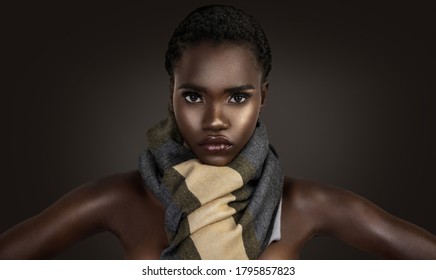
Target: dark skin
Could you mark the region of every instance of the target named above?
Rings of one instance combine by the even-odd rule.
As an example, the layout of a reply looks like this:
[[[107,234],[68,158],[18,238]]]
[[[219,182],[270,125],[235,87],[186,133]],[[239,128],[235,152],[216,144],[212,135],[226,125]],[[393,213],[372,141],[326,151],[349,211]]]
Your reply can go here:
[[[79,240],[100,231],[109,231],[119,239],[124,249],[124,256],[128,259],[158,259],[162,251],[168,244],[164,228],[165,208],[144,184],[140,174],[137,170],[110,176],[80,186],[38,215],[14,227],[0,236],[0,259],[37,259],[50,258]],[[178,125],[187,145],[204,164],[225,165],[241,150],[251,135],[267,94],[268,84],[262,77],[262,73],[253,54],[248,48],[228,43],[216,45],[205,42],[187,50],[175,66],[173,81],[171,85],[171,100]],[[423,229],[391,215],[360,196],[338,188],[295,178],[285,177],[283,188],[281,231],[281,240],[273,243],[260,255],[259,259],[297,259],[303,246],[316,235],[327,234],[362,250],[388,259],[436,259],[436,237]],[[199,141],[210,135],[224,137],[231,146],[216,151],[214,147],[201,147]]]

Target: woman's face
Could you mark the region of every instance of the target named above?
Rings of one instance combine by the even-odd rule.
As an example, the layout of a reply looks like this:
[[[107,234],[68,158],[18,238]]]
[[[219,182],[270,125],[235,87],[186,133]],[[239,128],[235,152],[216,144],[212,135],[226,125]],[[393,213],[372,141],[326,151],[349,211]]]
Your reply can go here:
[[[222,166],[230,163],[246,144],[249,140],[254,130],[267,92],[268,84],[262,82],[262,71],[253,53],[247,46],[234,44],[229,42],[217,44],[209,42],[204,42],[199,45],[187,48],[174,66],[174,78],[171,87],[171,100],[178,127],[186,145],[191,149],[199,160],[204,164]]]

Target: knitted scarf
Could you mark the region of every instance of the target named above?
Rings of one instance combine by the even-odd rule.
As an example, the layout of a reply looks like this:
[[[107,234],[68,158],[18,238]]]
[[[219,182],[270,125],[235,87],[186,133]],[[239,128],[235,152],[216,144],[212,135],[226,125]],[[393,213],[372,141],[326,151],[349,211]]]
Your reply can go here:
[[[148,147],[139,157],[139,169],[145,184],[163,204],[166,210],[165,217],[165,224],[169,245],[162,253],[161,259],[256,259],[269,244],[281,198],[283,178],[277,157],[268,141],[264,124],[259,122],[250,140],[238,155],[226,166],[211,166],[200,163],[189,149],[185,147],[172,113],[168,117],[147,131]]]

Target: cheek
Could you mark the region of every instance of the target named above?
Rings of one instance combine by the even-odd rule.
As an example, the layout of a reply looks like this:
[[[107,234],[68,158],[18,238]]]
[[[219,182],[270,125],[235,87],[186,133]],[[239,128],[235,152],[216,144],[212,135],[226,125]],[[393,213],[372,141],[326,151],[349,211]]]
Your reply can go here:
[[[240,117],[240,121],[241,125],[248,126],[254,126],[255,122],[256,123],[259,116],[259,111],[254,109],[255,110],[250,110],[249,112],[245,112],[245,114],[241,114]]]
[[[244,125],[250,125],[250,123],[254,127],[259,117],[261,105],[261,101],[258,97],[253,103],[248,106],[244,112],[240,114],[241,123],[242,122],[246,124]]]
[[[185,136],[189,136],[191,132],[197,130],[200,124],[200,119],[198,114],[195,110],[189,109],[185,106],[183,106],[187,104],[179,104],[182,102],[179,102],[178,105],[176,101],[174,108],[174,114],[176,119],[177,125],[182,135],[185,139]]]
[[[232,116],[233,121],[232,126],[234,129],[235,127],[237,131],[240,131],[239,137],[244,140],[248,140],[251,136],[256,126],[257,121],[259,116],[259,110],[258,106],[251,106],[251,107],[246,109],[246,110],[235,112],[233,118]]]

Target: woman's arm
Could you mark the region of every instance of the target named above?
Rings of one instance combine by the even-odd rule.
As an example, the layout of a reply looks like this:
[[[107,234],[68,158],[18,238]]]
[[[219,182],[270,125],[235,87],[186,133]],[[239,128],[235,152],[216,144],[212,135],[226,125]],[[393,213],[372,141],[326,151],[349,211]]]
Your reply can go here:
[[[120,197],[118,193],[120,188],[115,187],[117,180],[119,180],[116,175],[82,185],[63,197],[41,213],[19,224],[0,235],[0,259],[38,259],[49,258],[78,241],[93,233],[106,230],[110,221],[110,213],[114,211],[113,206],[116,201]]]
[[[334,187],[321,185],[312,183],[305,183],[301,190],[305,194],[300,196],[307,200],[305,209],[313,219],[314,223],[314,233],[327,234],[332,236],[362,250],[375,254],[388,259],[436,259],[436,237],[427,231],[413,224],[392,215],[365,199],[351,192]]]

